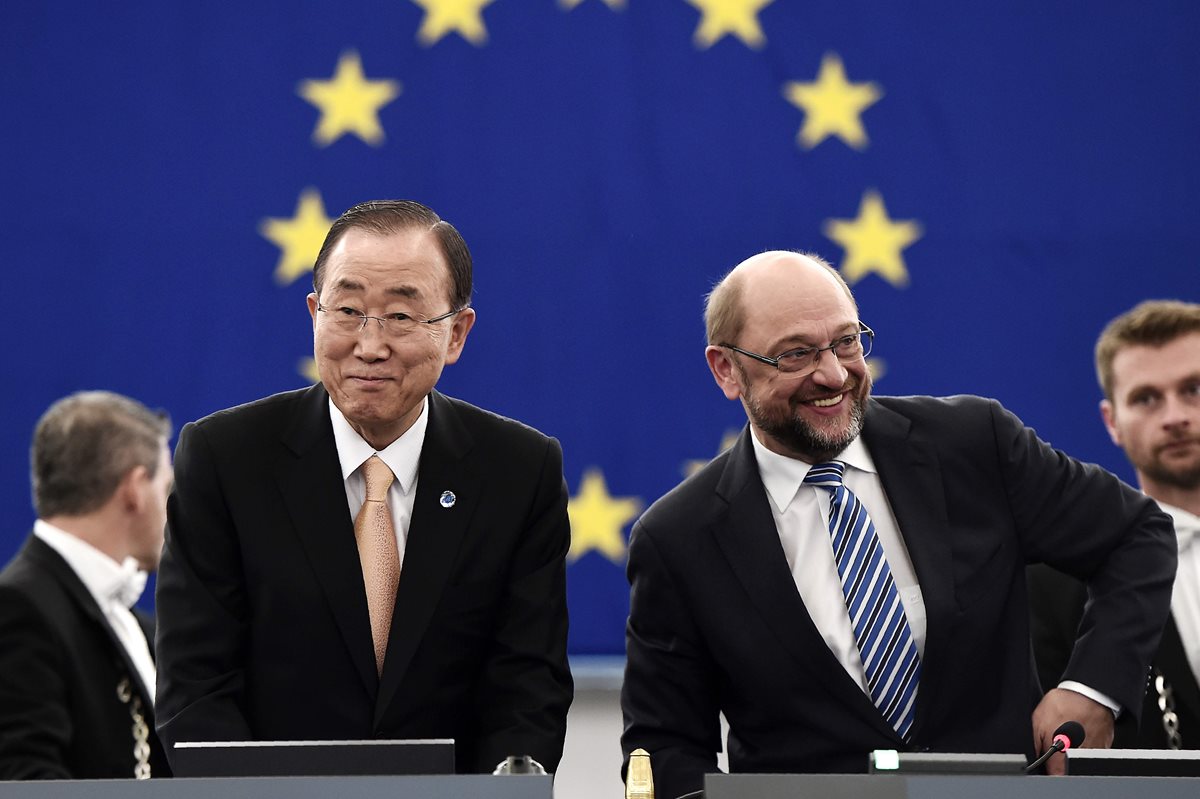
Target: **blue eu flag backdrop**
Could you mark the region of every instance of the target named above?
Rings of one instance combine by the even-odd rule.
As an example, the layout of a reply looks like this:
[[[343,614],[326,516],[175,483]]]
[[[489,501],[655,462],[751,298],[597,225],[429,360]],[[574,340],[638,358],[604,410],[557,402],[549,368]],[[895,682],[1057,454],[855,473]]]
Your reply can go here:
[[[1057,446],[1133,478],[1099,421],[1090,349],[1105,320],[1147,297],[1200,298],[1197,276],[1200,94],[1200,5],[1190,2],[892,2],[856,0],[453,0],[82,4],[49,1],[8,6],[0,32],[4,335],[0,555],[7,560],[31,529],[27,453],[33,422],[52,400],[75,390],[106,387],[168,410],[177,423],[311,381],[311,324],[305,308],[313,258],[331,218],[366,198],[415,198],[458,226],[475,253],[477,322],[461,362],[445,371],[442,390],[531,424],[562,440],[574,535],[569,572],[572,653],[621,653],[628,599],[623,569],[628,530],[639,512],[720,448],[744,421],[741,408],[720,396],[703,362],[702,296],[738,260],[769,247],[815,250],[837,265],[858,296],[863,320],[875,329],[876,393],[975,393],[998,398]]]

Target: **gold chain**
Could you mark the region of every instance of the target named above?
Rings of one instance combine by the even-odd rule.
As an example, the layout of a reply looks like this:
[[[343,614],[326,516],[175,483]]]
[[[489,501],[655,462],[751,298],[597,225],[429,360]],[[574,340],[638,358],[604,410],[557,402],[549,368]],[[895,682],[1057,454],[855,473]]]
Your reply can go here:
[[[1155,668],[1155,676],[1153,682],[1157,695],[1157,705],[1161,714],[1162,725],[1167,738],[1167,748],[1173,750],[1182,750],[1182,741],[1179,729],[1179,719],[1176,713],[1172,687],[1166,680],[1161,671]]]
[[[132,722],[132,733],[134,742],[133,751],[135,759],[134,778],[140,780],[146,780],[151,778],[149,735],[150,731],[142,711],[143,707],[141,698],[133,693],[130,680],[127,675],[117,684],[117,695],[119,700],[128,706]]]

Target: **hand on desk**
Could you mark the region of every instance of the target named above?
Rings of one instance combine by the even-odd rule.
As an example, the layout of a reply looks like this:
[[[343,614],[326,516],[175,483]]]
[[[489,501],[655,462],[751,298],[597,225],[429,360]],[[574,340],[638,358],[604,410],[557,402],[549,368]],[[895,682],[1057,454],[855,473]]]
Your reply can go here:
[[[1080,746],[1084,748],[1110,748],[1113,742],[1114,728],[1114,715],[1110,709],[1079,693],[1066,689],[1056,688],[1047,692],[1032,714],[1032,726],[1036,752],[1040,755],[1052,745],[1055,731],[1065,721],[1077,721],[1084,727],[1085,737]],[[1059,753],[1050,758],[1045,765],[1049,775],[1061,775],[1066,773],[1066,754]]]

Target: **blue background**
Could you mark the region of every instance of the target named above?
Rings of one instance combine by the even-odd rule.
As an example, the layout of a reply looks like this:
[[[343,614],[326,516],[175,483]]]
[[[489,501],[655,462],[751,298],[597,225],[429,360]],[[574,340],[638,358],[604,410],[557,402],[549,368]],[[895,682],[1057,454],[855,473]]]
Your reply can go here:
[[[306,384],[298,365],[311,351],[307,274],[285,285],[273,277],[281,250],[258,232],[266,218],[290,219],[303,190],[316,189],[330,218],[363,199],[418,198],[461,229],[475,256],[478,321],[462,361],[443,375],[442,390],[533,425],[563,441],[566,478],[574,496],[587,469],[598,469],[613,497],[633,497],[644,507],[679,481],[689,460],[709,458],[744,417],[715,387],[703,361],[702,297],[724,270],[763,248],[810,248],[840,265],[845,251],[822,233],[827,219],[855,219],[864,192],[877,189],[893,219],[919,221],[924,235],[905,250],[906,287],[871,273],[853,285],[884,369],[876,393],[975,393],[998,398],[1058,447],[1133,478],[1100,424],[1090,352],[1107,319],[1146,297],[1200,298],[1197,276],[1200,94],[1200,5],[1192,2],[881,2],[774,0],[756,15],[766,41],[757,49],[728,34],[706,48],[693,39],[702,13],[684,0],[629,0],[620,8],[588,0],[569,10],[554,0],[497,0],[481,12],[489,38],[479,47],[453,32],[426,46],[416,36],[425,12],[411,2],[129,3],[26,2],[7,7],[0,31],[0,211],[5,298],[4,424],[0,426],[0,561],[14,553],[32,526],[27,450],[34,421],[54,399],[79,389],[113,389],[169,411],[177,426],[218,409]],[[399,80],[403,93],[378,111],[386,139],[377,147],[349,134],[322,148],[311,138],[320,112],[296,93],[301,80],[329,80],[343,51],[357,51],[368,79]],[[815,81],[824,54],[837,53],[851,82],[875,82],[884,95],[860,115],[870,143],[857,150],[835,136],[807,150],[795,140],[806,115],[783,96],[788,81]],[[571,563],[572,653],[621,653],[628,604],[621,560],[592,550]]]

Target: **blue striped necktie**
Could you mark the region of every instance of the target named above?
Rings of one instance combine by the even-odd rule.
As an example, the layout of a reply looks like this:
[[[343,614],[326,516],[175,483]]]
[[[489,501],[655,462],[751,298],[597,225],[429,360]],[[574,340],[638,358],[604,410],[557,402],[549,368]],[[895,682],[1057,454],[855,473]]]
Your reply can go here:
[[[831,498],[829,527],[834,555],[847,607],[873,702],[901,737],[907,739],[915,716],[915,697],[920,671],[920,662],[915,642],[874,525],[862,503],[843,483],[844,462],[832,461],[813,466],[803,482],[829,490]]]

